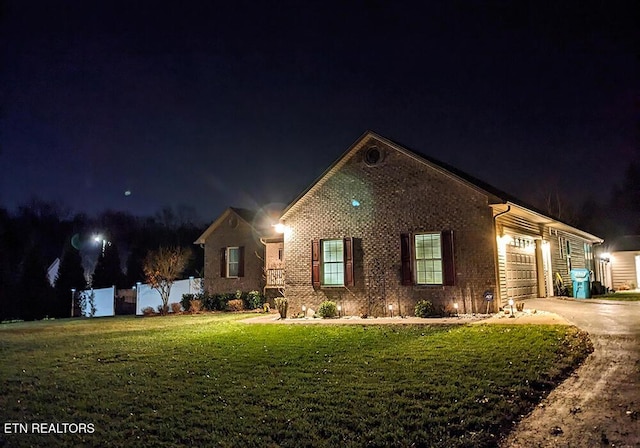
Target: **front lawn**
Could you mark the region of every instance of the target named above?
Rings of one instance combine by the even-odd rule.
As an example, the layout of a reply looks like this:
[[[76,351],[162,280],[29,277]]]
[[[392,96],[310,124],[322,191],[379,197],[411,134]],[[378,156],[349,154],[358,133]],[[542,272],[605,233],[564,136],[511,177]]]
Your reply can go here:
[[[192,316],[84,319],[0,325],[0,413],[4,418],[0,445],[19,446],[220,446],[224,447],[377,446],[495,447],[499,438],[549,390],[586,357],[591,347],[587,337],[571,326],[478,325],[461,326],[259,325],[237,322],[241,315],[212,314]],[[6,434],[6,422],[39,423],[93,423],[93,434]]]

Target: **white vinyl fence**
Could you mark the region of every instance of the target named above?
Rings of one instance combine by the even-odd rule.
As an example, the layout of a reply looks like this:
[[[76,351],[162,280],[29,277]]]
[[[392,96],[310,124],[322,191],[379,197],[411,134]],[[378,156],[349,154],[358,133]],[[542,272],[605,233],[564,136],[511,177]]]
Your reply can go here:
[[[162,303],[160,293],[147,284],[137,284],[137,294],[136,315],[143,315],[143,309],[147,307],[151,307],[157,312],[159,307]],[[188,279],[175,281],[172,285],[169,298],[168,305],[174,302],[179,303],[182,299],[183,294],[197,294],[201,292],[202,278],[190,278]]]
[[[115,316],[115,287],[113,287],[88,290],[82,292],[84,299],[81,303],[81,311],[83,316],[90,317],[94,317]],[[92,314],[92,308],[96,311]]]
[[[83,316],[90,317],[115,316],[115,296],[116,292],[115,287],[87,290],[80,292],[86,298],[81,303],[81,311]],[[136,315],[143,315],[142,310],[147,307],[151,307],[157,312],[162,302],[159,292],[147,284],[138,283],[136,287]],[[202,278],[191,278],[182,280],[178,280],[173,283],[170,291],[169,304],[175,302],[179,303],[184,293],[197,294],[202,291]],[[95,311],[92,316],[91,309],[91,302]]]

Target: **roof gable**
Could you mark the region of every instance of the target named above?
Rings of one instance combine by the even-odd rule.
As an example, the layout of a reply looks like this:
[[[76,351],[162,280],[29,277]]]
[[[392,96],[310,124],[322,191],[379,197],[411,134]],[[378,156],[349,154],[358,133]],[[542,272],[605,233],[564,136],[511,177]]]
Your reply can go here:
[[[276,221],[277,214],[263,210],[252,210],[234,207],[228,207],[200,236],[193,244],[205,244],[207,238],[223,223],[231,216],[235,216],[251,226],[258,235],[262,237],[270,237],[275,236],[275,231],[271,225]]]
[[[413,159],[458,182],[487,196],[489,205],[504,204],[516,207],[526,214],[542,219],[548,224],[554,224],[566,230],[574,231],[586,239],[596,242],[603,242],[600,238],[583,231],[547,215],[534,207],[528,205],[513,196],[450,165],[411,149],[377,134],[371,131],[367,131],[352,144],[347,150],[284,210],[281,219],[286,219],[288,214],[295,210],[306,197],[316,191],[344,166],[355,154],[373,140],[379,142],[408,157]]]
[[[428,166],[436,171],[465,185],[479,192],[488,196],[490,202],[505,202],[497,193],[503,193],[498,190],[448,165],[409,149],[397,143],[379,135],[371,131],[367,131],[355,142],[326,170],[284,210],[281,219],[286,219],[287,214],[294,210],[300,202],[304,201],[305,197],[318,189],[330,178],[337,172],[359,151],[373,140],[379,142],[404,155]]]

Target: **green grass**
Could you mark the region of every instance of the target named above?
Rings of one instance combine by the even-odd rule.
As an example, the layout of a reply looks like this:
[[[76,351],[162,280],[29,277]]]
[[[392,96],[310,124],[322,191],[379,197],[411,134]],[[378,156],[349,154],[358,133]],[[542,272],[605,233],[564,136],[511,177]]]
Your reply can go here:
[[[610,300],[621,301],[640,301],[640,292],[634,291],[620,291],[604,295],[597,295],[592,298],[596,299]]]
[[[232,447],[401,446],[470,447],[494,446],[515,421],[534,407],[541,397],[586,357],[591,347],[587,337],[574,327],[489,325],[457,326],[253,325],[237,322],[241,315],[213,314],[148,318],[102,318],[0,325],[0,412],[5,422],[55,422],[94,423],[94,434],[0,434],[0,445],[19,446],[211,446]]]

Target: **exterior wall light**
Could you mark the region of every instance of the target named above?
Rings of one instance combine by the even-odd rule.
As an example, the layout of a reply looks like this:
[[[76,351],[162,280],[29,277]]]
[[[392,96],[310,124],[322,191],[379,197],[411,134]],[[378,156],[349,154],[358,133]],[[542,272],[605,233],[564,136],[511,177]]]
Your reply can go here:
[[[281,234],[285,233],[286,227],[285,225],[281,223],[278,223],[273,226],[275,231],[280,234]]]

